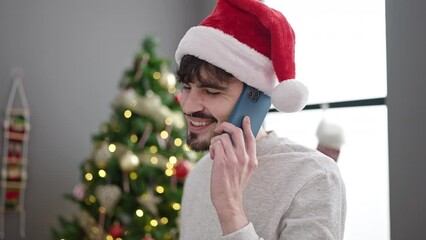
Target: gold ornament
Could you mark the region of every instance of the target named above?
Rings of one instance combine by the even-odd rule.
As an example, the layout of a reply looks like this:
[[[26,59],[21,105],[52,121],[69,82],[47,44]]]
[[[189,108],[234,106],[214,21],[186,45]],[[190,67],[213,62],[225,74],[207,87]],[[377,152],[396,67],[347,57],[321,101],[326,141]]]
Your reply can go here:
[[[121,191],[119,187],[115,185],[99,185],[95,190],[95,194],[101,206],[105,208],[106,212],[106,213],[111,214],[113,211],[121,196]]]
[[[96,149],[94,155],[94,159],[95,165],[99,168],[104,168],[111,157],[112,156],[111,152],[108,147],[108,143],[104,142],[103,142],[100,147]]]
[[[161,201],[161,200],[158,196],[154,195],[153,191],[154,190],[150,189],[145,193],[143,194],[139,197],[138,202],[151,212],[154,216],[158,216],[158,211],[157,206]]]
[[[127,153],[122,156],[120,160],[120,167],[123,171],[128,172],[130,172],[136,169],[139,165],[139,158],[131,151],[127,151]]]

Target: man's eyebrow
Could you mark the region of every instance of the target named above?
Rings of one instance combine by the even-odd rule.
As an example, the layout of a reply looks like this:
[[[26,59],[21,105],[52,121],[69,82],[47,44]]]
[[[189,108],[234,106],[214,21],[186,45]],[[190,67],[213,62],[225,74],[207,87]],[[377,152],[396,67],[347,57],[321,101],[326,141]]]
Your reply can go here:
[[[210,88],[214,89],[223,90],[227,89],[227,84],[225,87],[224,85],[220,85],[216,83],[209,81],[199,81],[199,83],[197,85],[201,88]]]

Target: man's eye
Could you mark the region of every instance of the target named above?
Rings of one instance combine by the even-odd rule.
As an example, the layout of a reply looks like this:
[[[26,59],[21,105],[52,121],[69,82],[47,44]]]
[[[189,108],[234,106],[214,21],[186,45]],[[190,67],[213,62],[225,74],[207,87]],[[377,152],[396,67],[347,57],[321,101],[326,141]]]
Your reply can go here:
[[[190,85],[183,84],[182,87],[182,89],[188,90],[192,88],[191,87]]]
[[[211,95],[216,95],[222,93],[220,91],[209,89],[207,89],[206,92]]]

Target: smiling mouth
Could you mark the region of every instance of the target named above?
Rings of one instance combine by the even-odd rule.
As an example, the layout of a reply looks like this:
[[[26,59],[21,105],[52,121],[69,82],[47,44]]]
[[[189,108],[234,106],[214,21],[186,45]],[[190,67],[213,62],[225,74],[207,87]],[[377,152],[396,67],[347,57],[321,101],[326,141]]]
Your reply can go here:
[[[214,122],[210,120],[206,121],[195,121],[189,120],[189,122],[192,126],[199,127],[203,127],[209,125],[213,123]]]

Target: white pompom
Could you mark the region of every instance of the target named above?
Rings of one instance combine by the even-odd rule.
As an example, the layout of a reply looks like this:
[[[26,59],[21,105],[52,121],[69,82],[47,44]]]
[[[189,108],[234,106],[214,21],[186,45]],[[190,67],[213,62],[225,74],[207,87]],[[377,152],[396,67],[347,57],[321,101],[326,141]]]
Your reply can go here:
[[[306,105],[308,98],[309,92],[306,86],[300,82],[295,80],[286,80],[277,85],[273,90],[271,94],[271,100],[273,105],[280,111],[289,113],[301,111]]]
[[[323,119],[318,126],[316,133],[316,135],[318,138],[319,143],[317,144],[327,147],[338,150],[340,149],[344,142],[344,137],[343,128],[339,125],[336,123],[328,121],[330,120]]]

